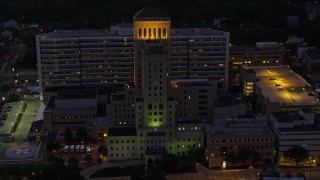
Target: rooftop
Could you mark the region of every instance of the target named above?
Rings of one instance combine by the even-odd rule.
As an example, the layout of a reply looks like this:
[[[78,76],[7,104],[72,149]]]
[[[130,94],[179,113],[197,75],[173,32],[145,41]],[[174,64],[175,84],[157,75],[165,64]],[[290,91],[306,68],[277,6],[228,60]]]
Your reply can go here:
[[[270,130],[267,125],[262,126],[260,125],[256,127],[244,127],[226,128],[214,128],[213,126],[209,125],[207,127],[211,135],[244,135],[261,134],[272,134]]]
[[[58,90],[56,98],[57,100],[60,99],[96,99],[97,97],[97,90],[93,89],[72,89],[70,90]]]
[[[134,127],[109,127],[108,130],[108,136],[135,136],[137,135],[136,130],[136,128]]]
[[[29,134],[36,133],[37,133],[41,132],[44,124],[44,120],[40,120],[38,121],[34,121],[31,126],[29,132]]]
[[[84,39],[93,38],[91,39],[100,38],[112,38],[117,37],[121,38],[125,37],[134,39],[133,38],[133,24],[129,23],[124,23],[126,24],[118,24],[115,26],[111,26],[112,28],[111,29],[91,30],[56,30],[52,32],[39,35],[41,40],[50,39],[80,39],[78,40]],[[175,28],[177,29],[172,29],[170,30],[171,38],[178,38],[181,36],[223,36],[228,32],[214,30],[209,28]],[[127,32],[126,34],[120,33],[121,31],[125,31]],[[128,27],[132,29],[132,31],[128,32]]]
[[[313,105],[317,104],[316,100],[314,96],[310,96],[307,94],[311,91],[312,87],[310,84],[299,75],[292,71],[290,69],[288,66],[261,66],[259,67],[253,67],[247,68],[255,71],[257,80],[255,83],[259,88],[265,99],[269,99],[270,102],[278,102],[281,106]]]

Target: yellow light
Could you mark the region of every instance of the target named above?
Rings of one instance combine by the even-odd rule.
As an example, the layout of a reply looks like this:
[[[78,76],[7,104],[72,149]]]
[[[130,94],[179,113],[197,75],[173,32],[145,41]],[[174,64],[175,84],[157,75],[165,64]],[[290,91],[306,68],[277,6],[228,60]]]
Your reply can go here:
[[[106,137],[107,137],[107,134],[105,132],[103,136]]]

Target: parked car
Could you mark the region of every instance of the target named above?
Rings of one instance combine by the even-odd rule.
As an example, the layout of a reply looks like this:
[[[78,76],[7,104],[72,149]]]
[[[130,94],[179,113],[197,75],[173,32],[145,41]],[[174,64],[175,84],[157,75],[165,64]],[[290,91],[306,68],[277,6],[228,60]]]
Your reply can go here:
[[[88,146],[86,146],[86,152],[87,154],[91,154],[91,148]]]
[[[3,126],[4,124],[5,123],[0,123],[0,126]]]
[[[75,145],[71,145],[69,150],[71,151],[69,152],[74,152],[75,150]]]
[[[64,152],[69,152],[69,145],[65,145],[64,148]]]

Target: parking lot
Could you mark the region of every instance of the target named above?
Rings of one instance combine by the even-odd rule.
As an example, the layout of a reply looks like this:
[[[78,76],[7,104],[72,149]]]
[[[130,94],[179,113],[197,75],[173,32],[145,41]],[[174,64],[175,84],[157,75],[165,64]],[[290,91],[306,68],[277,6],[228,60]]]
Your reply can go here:
[[[0,134],[11,134],[12,129],[17,119],[19,114],[22,110],[23,103],[22,101],[18,101],[16,102],[8,103],[4,104],[0,115]]]
[[[18,164],[29,163],[40,160],[42,156],[45,151],[45,142],[38,143],[31,141],[26,141],[26,136],[31,126],[32,122],[36,119],[39,108],[42,102],[39,100],[29,98],[25,98],[24,101],[18,101],[4,104],[1,111],[0,120],[2,116],[2,119],[0,122],[4,124],[0,128],[0,137],[2,137],[2,140],[0,140],[0,165],[11,164]],[[8,138],[5,134],[11,135],[12,130],[21,112],[19,125],[15,128],[15,132],[13,135],[14,138]],[[22,114],[24,103],[28,103],[25,110]],[[9,139],[14,140],[10,143]],[[4,117],[3,115],[8,115]]]

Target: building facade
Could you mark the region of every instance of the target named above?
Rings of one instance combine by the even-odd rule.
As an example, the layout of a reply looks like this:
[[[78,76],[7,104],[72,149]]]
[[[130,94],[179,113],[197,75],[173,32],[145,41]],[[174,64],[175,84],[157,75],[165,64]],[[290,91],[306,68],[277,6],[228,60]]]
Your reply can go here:
[[[271,113],[269,117],[269,121],[273,132],[275,134],[278,158],[279,164],[286,164],[294,162],[288,159],[284,156],[284,153],[294,146],[302,146],[308,151],[311,156],[310,159],[313,159],[319,162],[320,150],[320,142],[319,144],[320,132],[319,123],[320,118],[319,113],[314,112],[309,108],[304,108],[294,111],[283,111]]]
[[[234,84],[238,84],[237,74],[240,74],[240,70],[242,65],[245,66],[278,66],[282,64],[283,63],[284,51],[283,47],[281,44],[274,42],[258,42],[257,41],[256,46],[231,46],[230,49],[229,73],[230,78],[228,80]]]
[[[207,147],[209,167],[210,168],[222,167],[225,160],[227,167],[239,165],[248,165],[250,166],[260,164],[270,164],[273,162],[274,141],[274,136],[267,126],[263,124],[259,126],[249,127],[244,126],[240,127],[216,128],[211,127],[207,127]],[[253,159],[248,158],[243,161],[239,160],[230,160],[232,159],[227,157],[233,155],[237,156],[244,150],[248,152],[253,151],[259,154],[260,158],[253,163]]]
[[[159,162],[162,156],[167,153],[175,154],[179,156],[187,154],[189,150],[204,147],[204,129],[197,125],[188,125],[176,126],[176,99],[178,91],[173,91],[171,95],[168,90],[176,87],[170,87],[170,74],[171,43],[170,18],[167,14],[156,8],[145,8],[134,15],[134,85],[127,85],[126,91],[113,94],[111,101],[108,106],[111,110],[113,117],[128,113],[120,113],[119,109],[123,110],[120,112],[134,110],[133,116],[127,118],[134,119],[134,126],[133,130],[128,129],[124,132],[135,132],[125,135],[128,133],[112,134],[117,127],[110,127],[108,131],[107,145],[110,161],[116,161],[132,159],[144,160],[146,164],[150,164]],[[198,96],[198,93],[210,94],[210,99],[215,99],[211,94],[216,91],[215,81],[205,80],[201,80],[196,77],[192,86],[197,93],[192,95]],[[199,82],[207,84],[208,88],[206,92],[198,92],[205,87],[200,88]],[[185,86],[189,83],[176,82],[171,84]],[[188,89],[181,87],[181,92]],[[136,143],[131,147],[130,143]],[[125,129],[131,127],[121,127]],[[209,89],[213,91],[208,93]],[[123,105],[119,108],[119,104]],[[121,157],[119,152],[121,149]],[[198,97],[193,97],[197,100]]]
[[[125,83],[132,82],[137,78],[134,72],[134,57],[139,52],[134,50],[134,38],[138,37],[142,40],[147,41],[166,38],[168,39],[167,45],[171,48],[167,50],[169,55],[168,70],[168,76],[170,80],[191,78],[193,79],[212,78],[216,78],[220,89],[227,89],[229,57],[229,32],[217,31],[207,28],[170,29],[170,24],[163,24],[165,21],[158,22],[150,21],[147,28],[145,20],[142,24],[120,24],[113,26],[106,30],[60,30],[36,36],[38,68],[38,73],[41,90],[41,96],[43,99],[43,92],[50,93],[62,88],[97,87],[101,88],[106,87],[115,87],[124,85]]]

